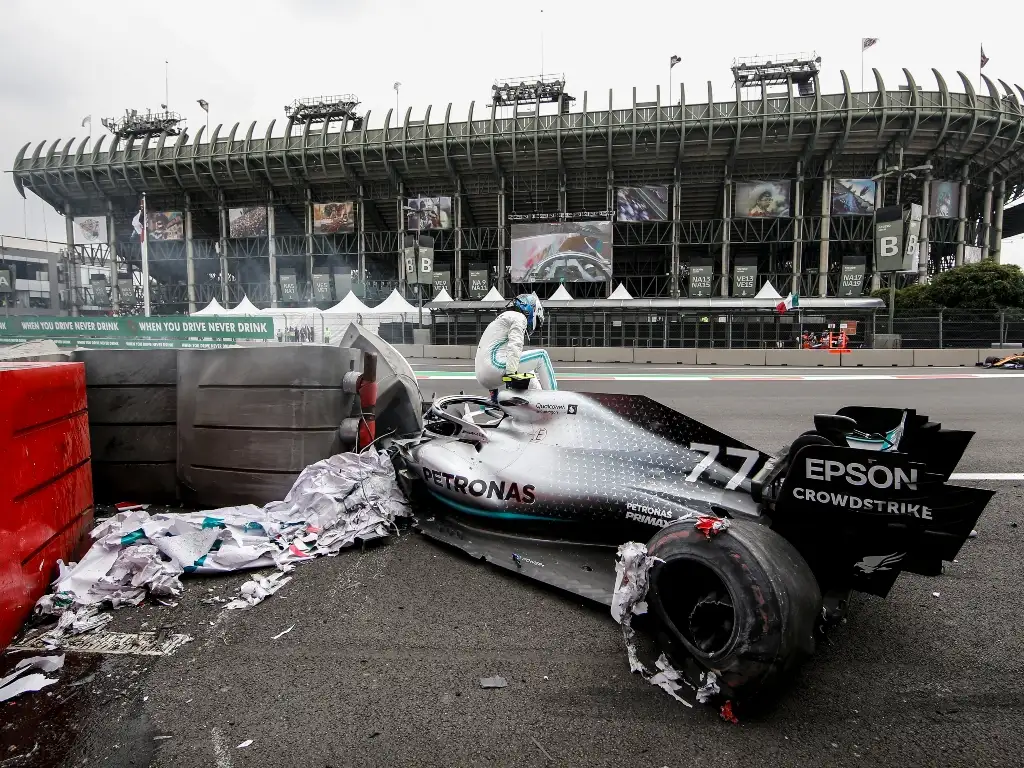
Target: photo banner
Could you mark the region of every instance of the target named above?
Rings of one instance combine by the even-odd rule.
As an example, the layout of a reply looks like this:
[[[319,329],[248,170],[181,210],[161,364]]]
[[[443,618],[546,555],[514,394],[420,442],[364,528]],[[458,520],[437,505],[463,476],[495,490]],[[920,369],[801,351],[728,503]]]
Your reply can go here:
[[[954,219],[959,217],[960,184],[954,181],[940,180],[931,180],[929,217],[934,218],[941,218]]]
[[[867,260],[864,254],[849,254],[843,258],[837,296],[841,298],[859,298],[862,294],[864,279],[866,272],[866,264]]]
[[[668,208],[669,198],[668,187],[663,185],[624,187],[616,189],[616,210],[617,220],[621,222],[633,222],[664,221],[668,220]]]
[[[108,240],[106,217],[101,216],[90,216],[86,217],[73,217],[74,245],[106,244]]]
[[[281,294],[281,299],[284,301],[295,302],[299,301],[299,293],[295,271],[288,270],[284,270],[279,273],[279,282]]]
[[[452,225],[452,197],[420,197],[418,198],[409,198],[406,204],[409,210],[406,211],[406,231],[412,231],[439,229],[450,229]]]
[[[327,272],[314,271],[312,276],[313,296],[314,302],[319,303],[328,302],[332,301],[331,288],[331,275]]]
[[[791,213],[791,184],[788,180],[743,181],[735,183],[735,194],[733,210],[733,216],[737,218],[770,218],[789,217]]]
[[[468,269],[469,295],[471,299],[482,299],[489,291],[489,287],[488,271],[486,268]]]
[[[179,241],[184,239],[184,219],[181,211],[150,211],[147,216],[147,238],[151,241]]]
[[[268,230],[268,208],[262,207],[231,208],[228,212],[229,226],[229,237],[235,239],[267,236]]]
[[[732,296],[741,298],[754,297],[757,292],[757,257],[737,257],[734,262],[733,275]]]
[[[689,270],[688,293],[688,298],[711,298],[714,274],[714,263],[712,259],[705,257],[691,258]]]
[[[834,179],[833,183],[831,203],[831,215],[872,215],[875,211],[875,204],[877,188],[877,182],[870,179]]]
[[[605,282],[612,279],[613,272],[612,249],[612,222],[570,222],[547,224],[511,224],[511,280],[515,283],[550,282]]]
[[[351,233],[355,231],[355,218],[354,203],[350,201],[319,203],[313,205],[313,234],[322,235]]]

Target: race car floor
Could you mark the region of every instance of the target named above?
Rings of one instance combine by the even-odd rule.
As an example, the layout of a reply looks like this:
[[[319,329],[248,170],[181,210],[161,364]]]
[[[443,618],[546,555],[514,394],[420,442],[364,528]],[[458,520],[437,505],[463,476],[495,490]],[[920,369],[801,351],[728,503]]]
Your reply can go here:
[[[157,657],[72,654],[58,684],[0,706],[0,766],[229,766],[731,766],[753,762],[765,766],[1013,766],[1024,751],[1024,639],[1019,628],[1024,482],[977,483],[999,491],[958,558],[941,578],[901,577],[887,600],[857,595],[847,622],[823,644],[773,710],[732,726],[707,707],[688,709],[629,671],[619,629],[606,611],[442,548],[411,532],[371,547],[300,565],[282,591],[248,611],[227,611],[202,599],[230,596],[247,575],[190,578],[176,607],[149,604],[117,611],[110,630],[136,632],[161,628],[196,638],[172,655]],[[775,448],[809,427],[811,414],[848,403],[909,404],[950,426],[981,431],[960,469],[980,472],[1024,464],[1024,442],[1017,427],[1021,381],[738,382],[680,387],[668,382],[633,386],[603,381],[599,386],[648,394],[759,446]],[[425,394],[476,390],[462,382],[423,381]],[[481,690],[480,677],[506,677],[506,689]],[[0,676],[13,666],[20,653],[0,656]]]

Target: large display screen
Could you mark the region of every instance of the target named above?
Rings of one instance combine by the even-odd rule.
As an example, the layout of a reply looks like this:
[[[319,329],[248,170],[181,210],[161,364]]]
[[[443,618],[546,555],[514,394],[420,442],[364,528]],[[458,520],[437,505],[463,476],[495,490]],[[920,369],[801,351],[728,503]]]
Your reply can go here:
[[[612,279],[612,223],[605,221],[592,222],[573,222],[542,224],[512,224],[511,229],[511,280],[515,283],[546,282],[602,282]]]
[[[791,213],[791,186],[789,181],[781,180],[779,181],[744,181],[735,183],[735,193],[734,216],[738,218],[770,218],[789,217]]]
[[[666,221],[668,217],[668,207],[669,195],[667,186],[641,186],[637,187],[624,187],[617,189],[617,204],[616,211],[618,220],[624,222]]]
[[[264,207],[249,207],[247,208],[231,208],[228,212],[230,238],[245,238],[266,236],[268,232],[268,209]]]
[[[936,218],[958,218],[959,212],[960,184],[954,181],[935,180],[931,181],[931,194],[929,216]]]
[[[452,225],[452,197],[422,197],[420,198],[410,198],[407,203],[406,220],[406,230],[411,231],[438,229],[449,229]]]
[[[833,184],[831,206],[831,214],[836,215],[872,215],[875,210],[876,191],[877,183],[870,179],[834,179]]]
[[[313,234],[323,235],[354,232],[355,226],[354,203],[350,201],[340,202],[317,203],[313,205]]]

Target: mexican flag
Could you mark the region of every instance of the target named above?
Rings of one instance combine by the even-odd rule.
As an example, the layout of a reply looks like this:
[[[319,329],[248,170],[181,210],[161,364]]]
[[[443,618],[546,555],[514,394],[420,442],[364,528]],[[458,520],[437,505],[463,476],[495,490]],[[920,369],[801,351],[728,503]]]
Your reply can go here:
[[[787,298],[777,304],[775,309],[779,313],[784,313],[799,306],[799,296],[791,292],[787,297]]]

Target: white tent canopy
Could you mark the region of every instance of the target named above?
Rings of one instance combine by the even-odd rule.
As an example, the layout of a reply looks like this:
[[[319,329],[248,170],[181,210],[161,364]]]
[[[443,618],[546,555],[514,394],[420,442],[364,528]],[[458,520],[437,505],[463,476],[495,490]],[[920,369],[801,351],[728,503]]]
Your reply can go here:
[[[193,316],[208,315],[222,315],[226,314],[226,310],[219,303],[216,298],[213,298],[211,302],[204,308],[193,313]]]
[[[492,286],[490,290],[481,300],[483,302],[504,301],[504,297],[498,291],[496,287]]]
[[[242,301],[234,308],[222,311],[221,314],[230,315],[249,316],[260,315],[260,310],[244,295]]]
[[[610,299],[623,300],[629,300],[633,298],[625,287],[623,283],[620,282],[618,286],[609,297]]]
[[[431,303],[438,304],[445,303],[449,303],[453,301],[452,297],[448,293],[446,289],[442,288],[442,292],[434,298]]]
[[[338,304],[337,304],[323,311],[324,314],[364,314],[371,311],[351,290]]]
[[[369,313],[377,315],[401,315],[418,313],[419,308],[411,304],[395,289],[380,305],[368,309]],[[424,313],[429,313],[428,307],[423,307]]]
[[[783,298],[776,290],[773,286],[770,280],[765,283],[765,284],[758,292],[755,297],[755,299],[765,299],[780,300]]]
[[[564,284],[560,284],[555,293],[548,299],[552,301],[570,301],[574,299],[565,288]]]

